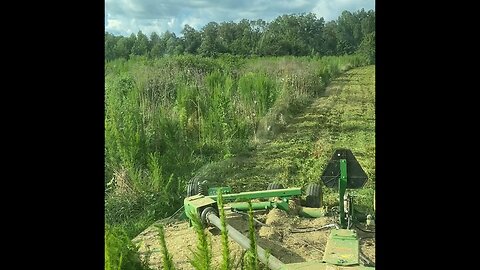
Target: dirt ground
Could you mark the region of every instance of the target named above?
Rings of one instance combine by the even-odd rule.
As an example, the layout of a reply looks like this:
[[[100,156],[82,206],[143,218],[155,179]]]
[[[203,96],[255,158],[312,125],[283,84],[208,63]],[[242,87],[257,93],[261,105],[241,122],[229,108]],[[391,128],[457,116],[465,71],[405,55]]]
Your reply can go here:
[[[257,244],[285,263],[294,263],[322,259],[325,247],[331,228],[327,228],[310,232],[292,233],[292,229],[306,228],[310,229],[317,228],[333,223],[333,218],[329,217],[311,218],[303,218],[293,213],[289,214],[279,209],[273,209],[268,212],[262,211],[256,213],[255,218],[268,226],[261,225],[257,223],[256,230]],[[189,259],[192,254],[190,250],[194,250],[197,242],[197,237],[194,231],[186,221],[176,221],[165,226],[165,233],[167,246],[177,269],[192,269]],[[133,240],[139,247],[140,254],[144,257],[149,255],[148,262],[153,269],[161,269],[162,260],[160,244],[156,227],[152,225]],[[375,238],[373,233],[367,233],[357,230],[360,241],[360,252],[375,264]],[[222,258],[221,249],[221,238],[219,229],[212,227],[207,229],[212,243],[213,265],[218,266]],[[248,237],[248,221],[247,216],[236,213],[227,212],[227,222]],[[235,264],[240,269],[240,260],[244,250],[234,241],[230,240],[230,252]]]

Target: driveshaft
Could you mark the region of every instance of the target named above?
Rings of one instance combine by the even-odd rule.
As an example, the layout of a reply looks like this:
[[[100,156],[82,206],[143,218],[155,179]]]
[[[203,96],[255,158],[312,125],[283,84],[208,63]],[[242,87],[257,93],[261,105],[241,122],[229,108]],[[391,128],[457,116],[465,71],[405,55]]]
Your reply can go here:
[[[273,270],[278,270],[282,269],[285,265],[278,259],[272,255],[267,253],[264,249],[257,245],[256,247],[259,260]],[[233,227],[227,224],[226,225],[229,237],[230,237],[244,249],[250,249],[250,239],[249,239],[238,231]],[[221,224],[220,220],[213,210],[206,214],[206,218],[209,224],[211,224],[221,230]]]

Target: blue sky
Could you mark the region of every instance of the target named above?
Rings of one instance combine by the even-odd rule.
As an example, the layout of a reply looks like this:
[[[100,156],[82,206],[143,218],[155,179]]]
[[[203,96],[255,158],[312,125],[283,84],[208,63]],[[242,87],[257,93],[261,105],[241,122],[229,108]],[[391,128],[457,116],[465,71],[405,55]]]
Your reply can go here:
[[[218,22],[231,21],[237,22],[244,18],[251,20],[262,19],[268,22],[283,14],[311,12],[316,14],[318,18],[322,17],[327,21],[336,20],[343,10],[355,11],[363,8],[367,10],[375,9],[375,0],[317,0],[311,1],[303,0],[186,0],[105,0],[105,30],[113,34],[127,36],[140,30],[149,36],[152,31],[160,34],[168,30],[179,35],[185,24],[189,25],[199,30],[210,21]]]

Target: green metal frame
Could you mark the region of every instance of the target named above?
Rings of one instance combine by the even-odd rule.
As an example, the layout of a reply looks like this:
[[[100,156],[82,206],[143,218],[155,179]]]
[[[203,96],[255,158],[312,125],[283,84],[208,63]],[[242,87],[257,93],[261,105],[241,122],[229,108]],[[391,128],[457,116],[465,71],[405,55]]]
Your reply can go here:
[[[277,208],[286,211],[289,209],[288,200],[283,200],[279,201],[258,202],[251,202],[252,208],[254,210],[259,210]],[[248,211],[249,207],[247,202],[234,202],[229,204],[229,205],[233,210],[244,211]]]
[[[184,199],[184,212],[186,216],[189,220],[190,225],[191,225],[192,215],[196,215],[200,216],[202,211],[207,207],[213,207],[214,209],[218,209],[218,206],[216,201],[215,201],[211,198],[198,194],[198,195],[191,196]]]
[[[246,200],[265,198],[279,197],[283,199],[289,199],[294,196],[298,196],[302,194],[301,188],[289,188],[285,189],[266,190],[247,192],[224,194],[222,197],[224,201],[248,201]],[[217,195],[206,196],[215,200],[217,199]]]
[[[339,191],[339,203],[340,221],[340,225],[342,229],[348,228],[347,227],[347,223],[345,218],[344,201],[344,195],[346,191],[347,183],[347,163],[346,159],[340,159],[340,170]]]
[[[301,207],[300,207],[299,208],[299,213],[298,211],[299,216],[311,218],[325,217],[327,214],[327,213],[326,209],[322,208]]]
[[[281,268],[281,270],[345,269],[352,270],[365,270],[376,269],[373,267],[367,267],[359,265],[359,241],[355,231],[346,229],[348,225],[344,205],[344,197],[346,192],[348,175],[346,159],[340,159],[340,177],[338,185],[339,191],[339,203],[340,225],[341,229],[335,229],[331,231],[324,253],[322,260],[311,261],[307,262],[288,264]],[[281,198],[279,199],[271,199],[266,202],[252,202],[252,209],[265,209],[278,208],[284,210],[288,210],[288,201],[291,197],[301,195],[301,188],[294,188],[235,193],[228,193],[232,191],[227,187],[220,187],[209,190],[209,196],[196,195],[189,197],[184,200],[185,212],[189,219],[191,213],[196,213],[200,214],[204,208],[211,206],[217,209],[217,197],[216,193],[218,189],[222,190],[224,201],[229,202],[231,209],[242,211],[248,210],[248,200],[264,198]],[[323,209],[304,208],[302,212],[304,216],[315,217],[319,217],[324,215]],[[349,215],[353,213],[352,205],[350,204]]]
[[[220,191],[221,189],[222,194],[228,194],[232,192],[232,191],[231,187],[213,187],[208,189],[208,195],[211,196],[216,196],[219,189]]]
[[[301,188],[293,188],[270,190],[255,191],[251,192],[231,193],[231,188],[227,187],[210,188],[209,191],[210,194],[220,189],[228,194],[223,194],[222,197],[225,202],[231,202],[228,206],[233,210],[246,211],[249,209],[248,202],[244,202],[252,199],[269,198],[281,198],[279,199],[271,199],[266,202],[252,202],[252,209],[256,210],[277,208],[288,212],[289,207],[288,202],[291,197],[298,196],[302,194]],[[184,203],[184,215],[191,221],[191,213],[196,213],[200,214],[205,207],[210,206],[217,208],[217,194],[208,196],[196,195],[185,198]],[[241,201],[239,202],[232,202],[233,201]]]
[[[359,241],[357,237],[356,231],[352,230],[342,229],[333,229],[331,232],[324,251],[323,261],[331,264],[344,266],[355,265],[359,265]]]
[[[287,264],[280,270],[373,270],[376,268],[372,267],[368,267],[359,265],[349,266],[338,266],[323,262],[322,261],[314,260],[315,261],[310,261],[298,263]]]
[[[257,191],[225,194],[223,194],[222,197],[224,201],[229,202],[229,207],[234,210],[243,211],[247,211],[249,208],[248,203],[244,201],[255,199],[266,198],[280,198],[280,200],[271,199],[266,202],[252,202],[252,209],[255,210],[278,208],[287,212],[289,208],[288,202],[290,198],[294,196],[298,196],[302,194],[301,188],[288,188],[286,189],[265,190]],[[216,201],[217,195],[206,196]],[[224,189],[222,187],[222,192]],[[232,202],[233,201],[238,201],[236,202]]]

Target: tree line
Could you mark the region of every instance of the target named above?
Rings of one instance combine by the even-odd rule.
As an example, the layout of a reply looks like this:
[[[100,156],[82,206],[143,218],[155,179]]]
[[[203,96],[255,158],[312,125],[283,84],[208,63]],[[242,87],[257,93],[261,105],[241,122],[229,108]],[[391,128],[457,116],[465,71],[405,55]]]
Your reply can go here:
[[[180,33],[184,36],[178,37],[174,33],[167,31],[160,35],[154,32],[148,37],[141,31],[128,37],[118,36],[105,32],[105,60],[108,61],[119,58],[127,59],[132,55],[146,56],[152,58],[158,58],[171,55],[189,54],[213,57],[223,54],[227,54],[243,56],[282,56],[286,55],[305,56],[343,55],[358,52],[369,58],[370,62],[375,63],[375,11],[362,9],[354,12],[345,11],[336,19],[326,23],[322,16],[318,19],[314,13],[283,15],[268,23],[261,19],[255,20],[244,19],[237,23],[233,22],[210,22],[198,31],[187,24]]]

